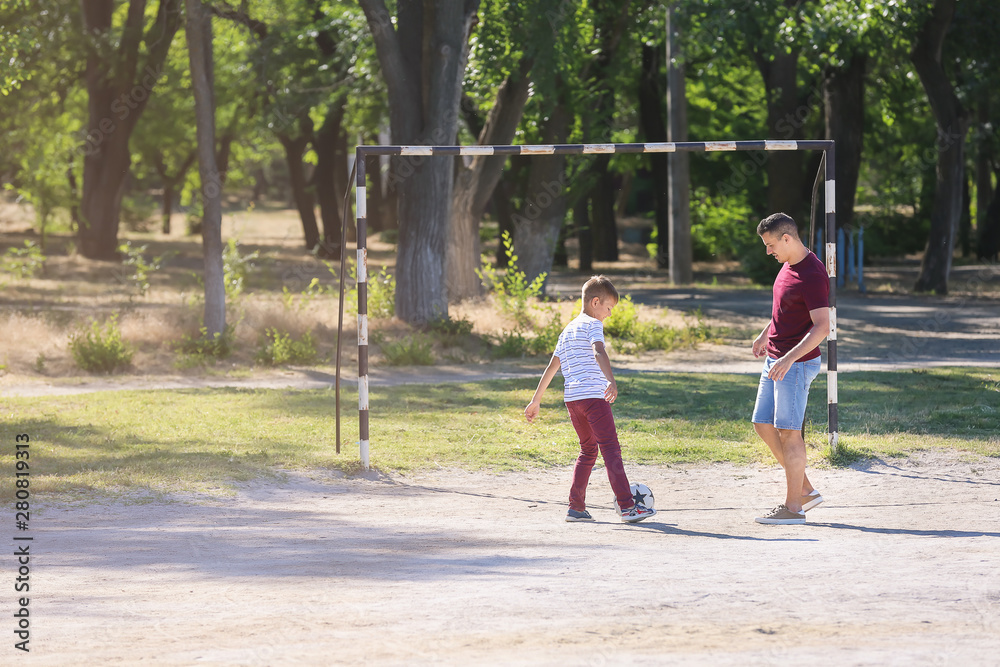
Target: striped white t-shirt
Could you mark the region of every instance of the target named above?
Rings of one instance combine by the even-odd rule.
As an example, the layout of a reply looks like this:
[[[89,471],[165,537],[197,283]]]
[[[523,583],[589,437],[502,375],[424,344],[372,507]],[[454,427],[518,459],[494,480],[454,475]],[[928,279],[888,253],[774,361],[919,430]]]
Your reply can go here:
[[[603,399],[609,383],[596,361],[592,346],[596,342],[604,343],[603,323],[587,314],[582,313],[568,324],[559,337],[554,353],[559,358],[561,370],[564,377],[564,402],[593,398]]]

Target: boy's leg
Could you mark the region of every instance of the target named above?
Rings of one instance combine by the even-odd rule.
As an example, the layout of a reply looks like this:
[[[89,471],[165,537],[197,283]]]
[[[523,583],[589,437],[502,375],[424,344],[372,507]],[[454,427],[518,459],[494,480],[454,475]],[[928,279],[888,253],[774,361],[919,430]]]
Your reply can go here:
[[[574,468],[569,500],[569,506],[570,510],[582,511],[586,509],[586,493],[592,469],[596,461],[598,450],[597,442],[593,431],[588,421],[584,401],[573,401],[566,403],[567,409],[574,427],[579,437],[581,450]]]
[[[594,434],[604,461],[610,484],[615,494],[616,500],[620,509],[625,510],[630,509],[634,504],[629,481],[625,472],[611,406],[605,400],[595,399],[587,412],[590,428]]]

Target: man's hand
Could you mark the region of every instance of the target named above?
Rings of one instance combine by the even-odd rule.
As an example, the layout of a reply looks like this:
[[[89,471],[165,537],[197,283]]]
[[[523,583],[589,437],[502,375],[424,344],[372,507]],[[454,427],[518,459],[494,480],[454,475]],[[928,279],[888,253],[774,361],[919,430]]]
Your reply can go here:
[[[537,402],[530,402],[524,410],[524,414],[526,418],[529,423],[533,423],[534,420],[538,415],[540,411],[540,404]]]
[[[759,358],[765,354],[766,354],[767,338],[766,333],[762,332],[753,342],[752,347],[753,354],[755,358]]]
[[[768,376],[771,379],[775,381],[781,381],[793,365],[794,361],[789,359],[787,354],[776,361],[769,371]]]

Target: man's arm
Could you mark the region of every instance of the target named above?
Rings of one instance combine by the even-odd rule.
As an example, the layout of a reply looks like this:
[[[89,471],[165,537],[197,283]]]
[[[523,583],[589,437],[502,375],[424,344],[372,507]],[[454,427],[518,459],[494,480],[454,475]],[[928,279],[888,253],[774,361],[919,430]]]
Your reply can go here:
[[[783,379],[793,363],[820,344],[829,332],[829,311],[827,307],[813,309],[809,311],[810,317],[814,325],[803,339],[785,355],[774,363],[769,373],[769,378],[779,381]]]
[[[531,423],[539,415],[541,398],[560,366],[560,359],[554,354],[550,360],[540,379],[539,383],[530,402],[525,408],[524,413],[528,422]]]
[[[758,358],[762,356],[766,353],[767,341],[767,334],[771,326],[771,321],[770,319],[759,335],[755,339],[752,344],[752,350],[755,358]]]
[[[608,381],[609,385],[605,391],[605,399],[612,404],[618,395],[616,383],[614,378],[609,358],[605,349],[604,342],[593,342],[592,346],[597,363]]]

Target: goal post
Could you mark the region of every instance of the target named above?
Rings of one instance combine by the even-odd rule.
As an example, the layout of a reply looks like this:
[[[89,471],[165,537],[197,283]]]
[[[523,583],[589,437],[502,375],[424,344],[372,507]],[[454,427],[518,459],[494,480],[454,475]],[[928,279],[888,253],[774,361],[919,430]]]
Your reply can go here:
[[[838,443],[836,276],[835,167],[835,145],[833,140],[738,140],[730,141],[636,143],[613,144],[485,145],[459,146],[401,145],[358,145],[356,151],[357,294],[359,437],[361,464],[366,471],[370,468],[368,326],[367,303],[367,202],[365,158],[369,156],[487,156],[495,155],[570,155],[644,153],[761,151],[823,151],[825,155],[824,165],[825,195],[825,261],[829,282],[829,329],[827,343],[828,440],[831,452],[836,452]]]

